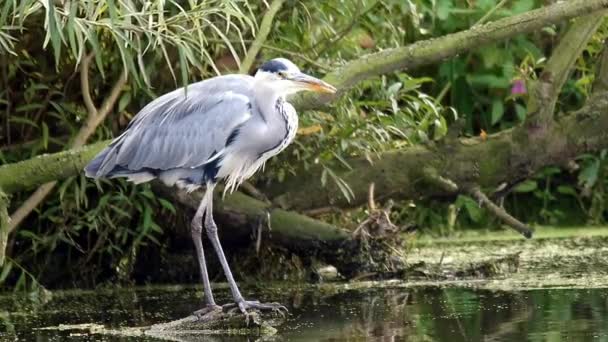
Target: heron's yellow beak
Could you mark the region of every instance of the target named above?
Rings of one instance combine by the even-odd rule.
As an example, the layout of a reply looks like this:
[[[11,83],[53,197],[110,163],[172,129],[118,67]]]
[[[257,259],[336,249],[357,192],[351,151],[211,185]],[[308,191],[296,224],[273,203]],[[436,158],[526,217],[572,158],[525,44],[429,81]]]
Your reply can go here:
[[[300,83],[307,89],[315,92],[324,93],[329,93],[334,94],[337,90],[335,87],[321,80],[303,73],[299,73],[301,74],[294,75],[292,79],[294,81]]]

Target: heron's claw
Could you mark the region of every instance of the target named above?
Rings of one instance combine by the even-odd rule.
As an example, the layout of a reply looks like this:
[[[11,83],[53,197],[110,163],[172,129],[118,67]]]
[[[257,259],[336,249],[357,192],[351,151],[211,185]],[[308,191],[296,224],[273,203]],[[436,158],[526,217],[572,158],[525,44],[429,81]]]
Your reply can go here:
[[[215,305],[207,305],[203,308],[193,312],[193,315],[198,317],[199,318],[200,318],[212,312],[219,311],[221,311],[223,308],[221,306]]]
[[[223,312],[234,313],[237,309],[246,316],[248,316],[247,309],[256,309],[263,312],[274,312],[279,314],[284,317],[288,310],[285,306],[279,303],[261,303],[256,300],[248,301],[242,300],[238,302],[226,304],[222,306]]]

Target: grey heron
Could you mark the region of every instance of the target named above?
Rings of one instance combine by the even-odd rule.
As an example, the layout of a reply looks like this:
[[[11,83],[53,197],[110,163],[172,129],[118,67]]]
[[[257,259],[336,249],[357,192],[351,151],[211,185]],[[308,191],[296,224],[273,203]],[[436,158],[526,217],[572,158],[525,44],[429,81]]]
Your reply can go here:
[[[287,147],[296,135],[298,120],[296,109],[285,100],[287,95],[305,90],[333,93],[337,90],[328,83],[303,73],[288,59],[276,58],[262,64],[254,76],[242,75],[224,75],[205,80],[171,92],[157,98],[144,107],[132,120],[124,132],[114,140],[85,167],[86,176],[94,178],[126,177],[130,182],[141,183],[157,178],[169,186],[174,185],[192,191],[204,185],[205,193],[192,221],[191,229],[203,285],[205,307],[197,312],[203,314],[221,308],[214,300],[207,271],[202,240],[203,223],[209,240],[215,250],[228,282],[235,303],[243,314],[247,314],[247,309],[281,310],[286,308],[277,303],[263,303],[253,300],[245,300],[234,279],[219,241],[216,224],[213,218],[213,192],[219,180],[225,180],[225,191],[232,191],[264,165],[267,160]]]

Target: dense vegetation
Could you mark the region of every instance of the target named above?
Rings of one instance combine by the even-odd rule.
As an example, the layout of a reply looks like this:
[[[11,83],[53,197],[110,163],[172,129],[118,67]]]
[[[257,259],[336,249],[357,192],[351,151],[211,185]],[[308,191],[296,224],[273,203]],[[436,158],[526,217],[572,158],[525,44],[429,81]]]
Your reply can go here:
[[[261,26],[267,4],[257,1],[94,1],[29,1],[6,0],[0,7],[0,160],[4,164],[116,136],[139,109],[154,97],[186,83],[229,72],[252,72],[259,61],[278,56],[287,57],[313,75],[322,75],[348,61],[369,53],[455,32],[499,18],[511,16],[545,5],[549,1],[533,0],[493,1],[376,0],[305,2],[286,0],[274,18],[271,31],[251,67],[241,65]],[[348,156],[363,155],[372,160],[382,151],[421,144],[431,145],[448,135],[448,126],[458,127],[462,136],[485,136],[520,124],[526,117],[527,85],[536,78],[568,22],[514,38],[408,73],[397,72],[358,83],[328,109],[301,113],[301,128],[296,142],[251,182],[255,184],[279,183],[302,166],[321,165],[325,169],[318,182],[336,182],[345,197],[351,196],[349,187],[332,170],[345,164]],[[188,214],[144,185],[134,186],[120,180],[93,182],[80,175],[60,181],[45,199],[9,237],[7,261],[0,272],[0,283],[20,290],[36,287],[39,279],[52,286],[93,285],[110,280],[131,281],[137,254],[150,250],[163,254],[176,229],[187,228]],[[549,167],[516,186],[504,199],[504,204],[514,215],[529,222],[554,225],[606,223],[606,151],[579,156],[577,170]],[[495,218],[483,211],[471,197],[463,195],[453,198],[398,201],[390,213],[396,225],[416,225],[429,234],[447,234],[459,229],[498,226]],[[560,96],[557,112],[577,109],[590,94],[595,65],[608,31],[608,23],[604,23],[586,48]],[[325,215],[324,219],[353,229],[367,217],[366,208]],[[32,192],[14,194],[10,211],[14,213]],[[82,129],[107,114],[90,137]]]

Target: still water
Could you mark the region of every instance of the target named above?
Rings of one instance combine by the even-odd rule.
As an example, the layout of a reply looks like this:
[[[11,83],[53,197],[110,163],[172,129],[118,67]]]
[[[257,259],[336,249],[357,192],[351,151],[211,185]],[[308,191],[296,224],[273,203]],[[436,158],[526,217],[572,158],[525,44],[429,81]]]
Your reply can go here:
[[[370,288],[353,289],[343,286],[306,287],[297,289],[276,287],[271,290],[245,287],[247,295],[257,294],[261,300],[280,299],[290,308],[291,315],[273,340],[284,341],[338,341],[349,340],[408,341],[608,341],[608,291],[602,288],[588,289],[544,289],[513,291],[482,290],[464,287],[423,287],[411,288],[381,284]],[[148,338],[83,334],[72,331],[42,330],[38,328],[67,324],[97,323],[109,328],[119,328],[148,325],[185,317],[197,307],[199,294],[195,288],[173,286],[87,292],[57,292],[44,304],[7,295],[0,297],[0,340],[45,341],[153,341]],[[228,337],[214,336],[200,340],[223,341],[256,341],[254,337]],[[228,289],[217,289],[219,300],[227,301]]]

